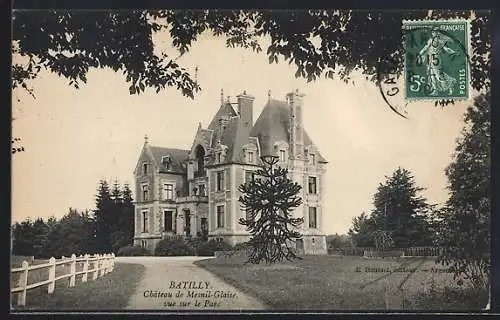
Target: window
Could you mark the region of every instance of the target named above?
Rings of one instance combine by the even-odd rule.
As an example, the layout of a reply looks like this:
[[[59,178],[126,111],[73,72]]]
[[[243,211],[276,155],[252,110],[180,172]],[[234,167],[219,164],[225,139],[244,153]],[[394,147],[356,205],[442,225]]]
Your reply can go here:
[[[254,180],[254,172],[249,170],[246,170],[245,173],[245,182],[248,182]]]
[[[217,183],[216,187],[216,191],[223,191],[224,189],[224,171],[219,171],[218,173],[217,171],[216,183]]]
[[[141,247],[143,248],[147,248],[147,241],[145,240],[141,240]]]
[[[198,191],[200,196],[206,196],[205,190],[205,186],[204,184],[200,184],[198,187]]]
[[[309,177],[309,193],[311,194],[315,194],[317,193],[316,182],[316,177]]]
[[[217,155],[217,162],[220,163],[222,162],[222,156],[221,152],[218,152]]]
[[[316,163],[315,158],[315,154],[312,154],[311,152],[310,157],[310,161],[312,165],[315,165]]]
[[[285,150],[279,150],[279,157],[280,161],[284,162],[286,159],[286,157]]]
[[[171,160],[169,156],[163,156],[162,159],[162,163],[165,167],[167,170],[171,170]]]
[[[316,207],[309,207],[309,228],[317,228],[317,212]]]
[[[173,198],[173,184],[164,184],[164,200],[172,200]]]
[[[208,236],[208,219],[206,218],[201,218],[201,230],[202,234],[206,236],[207,234]]]
[[[248,151],[248,161],[249,163],[253,163],[254,161],[254,152],[252,151]]]
[[[173,212],[169,210],[168,211],[164,211],[164,231],[169,232],[169,231],[173,231]]]
[[[143,218],[142,216],[143,220],[143,228],[142,232],[145,233],[149,232],[148,231],[148,211],[144,211],[142,212]]]
[[[147,163],[143,163],[143,174],[146,175],[148,174],[148,165]]]
[[[217,219],[217,228],[223,228],[224,226],[224,205],[219,205],[216,207]]]
[[[145,185],[142,185],[142,197],[143,201],[148,201],[149,199],[149,186],[147,184],[143,184]]]

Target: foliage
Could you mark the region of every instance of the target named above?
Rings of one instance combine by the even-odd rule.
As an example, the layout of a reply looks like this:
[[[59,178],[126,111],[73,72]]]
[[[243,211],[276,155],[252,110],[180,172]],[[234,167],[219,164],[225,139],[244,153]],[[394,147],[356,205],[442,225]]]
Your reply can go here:
[[[13,51],[27,59],[27,64],[14,63],[12,69],[13,75],[13,88],[21,87],[33,92],[27,85],[27,80],[36,78],[42,69],[47,70],[67,79],[71,85],[77,88],[87,81],[86,77],[90,68],[109,68],[117,72],[122,72],[130,85],[128,89],[131,94],[139,93],[147,87],[154,88],[157,92],[168,87],[175,87],[187,96],[193,97],[193,92],[199,88],[188,72],[165,54],[155,54],[152,35],[165,27],[154,22],[148,12],[136,10],[127,11],[123,10],[117,11],[46,10],[42,11],[30,10],[13,11]]]
[[[373,220],[364,212],[359,216],[352,218],[352,227],[349,229],[348,234],[351,238],[354,246],[357,247],[371,247],[375,246],[374,235],[376,231],[376,227]]]
[[[185,96],[192,98],[201,88],[185,67],[180,66],[175,58],[164,52],[154,52],[158,48],[153,42],[153,36],[160,32],[167,32],[181,55],[185,54],[202,33],[209,32],[218,37],[225,37],[227,47],[237,47],[248,48],[258,53],[263,51],[262,40],[270,37],[270,44],[265,51],[270,63],[287,62],[296,66],[295,77],[313,81],[323,76],[332,79],[336,76],[347,83],[353,70],[361,70],[369,80],[378,83],[390,74],[401,74],[403,69],[403,45],[402,19],[434,20],[441,18],[471,18],[471,41],[472,53],[469,60],[473,89],[480,90],[490,88],[490,59],[492,46],[490,12],[486,10],[476,10],[473,17],[470,10],[424,10],[402,11],[328,10],[305,10],[301,11],[265,10],[160,10],[153,11],[135,10],[106,11],[62,10],[17,10],[13,13],[12,48],[14,56],[19,55],[22,59],[13,59],[12,72],[12,88],[22,88],[35,97],[34,89],[29,86],[29,81],[37,78],[42,70],[55,73],[69,81],[69,85],[78,88],[87,81],[87,73],[92,68],[109,68],[124,75],[130,94],[139,94],[149,88],[159,91],[168,88],[176,88]],[[23,151],[24,147],[12,146],[12,153]],[[454,101],[441,99],[440,104],[445,105]]]
[[[125,75],[131,94],[143,92],[147,86],[159,90],[171,87],[181,90],[182,94],[192,98],[199,87],[189,73],[163,52],[156,54],[152,36],[158,32],[168,31],[174,47],[182,54],[186,53],[202,33],[209,32],[216,36],[225,37],[227,46],[248,48],[256,52],[262,52],[262,38],[271,38],[266,51],[270,63],[287,62],[296,66],[295,76],[312,81],[320,77],[333,78],[335,74],[345,81],[349,81],[349,76],[353,70],[361,70],[371,81],[377,81],[377,72],[384,74],[403,71],[403,44],[402,19],[472,18],[470,11],[438,10],[389,11],[385,10],[304,10],[300,11],[264,10],[220,10],[92,11],[21,11],[13,13],[13,28],[14,52],[26,57],[30,61],[25,65],[13,64],[13,85],[27,89],[27,80],[35,78],[43,68],[68,79],[77,88],[86,81],[86,74],[90,68],[110,68]],[[477,10],[471,22],[471,43],[473,55],[470,60],[472,73],[472,87],[477,90],[489,88],[489,61],[491,53],[490,11]]]
[[[177,238],[171,239],[163,239],[158,242],[155,248],[154,253],[155,256],[189,256],[194,255],[194,249],[187,243],[183,239]]]
[[[464,118],[465,126],[460,137],[457,141],[453,162],[446,168],[445,172],[449,182],[450,197],[443,209],[436,212],[436,223],[439,234],[436,242],[444,248],[443,254],[439,257],[438,262],[449,266],[456,276],[461,276],[471,281],[474,287],[485,287],[489,284],[490,261],[490,218],[491,214],[490,193],[491,156],[490,151],[491,126],[490,111],[490,98],[489,93],[476,98],[473,105],[468,108]]]
[[[375,241],[384,239],[384,246],[400,248],[415,246],[427,246],[432,244],[433,235],[430,223],[430,210],[433,208],[427,203],[425,198],[418,194],[425,189],[416,185],[413,176],[409,170],[400,167],[393,172],[392,176],[386,177],[385,183],[380,183],[374,196],[373,204],[374,208],[369,217],[364,213],[358,217],[353,218],[353,225],[349,232],[357,246],[378,246],[382,245],[381,241]],[[393,240],[388,241],[390,237]]]
[[[140,246],[124,246],[126,247],[121,247],[117,252],[117,256],[147,256],[151,255],[151,252],[147,249]]]
[[[459,309],[479,310],[483,309],[487,300],[488,302],[488,291],[483,288],[467,288],[445,287],[441,290],[434,289],[429,292],[423,292],[417,295],[417,308],[421,309],[436,310],[447,310],[461,308]]]
[[[77,255],[91,253],[95,252],[95,239],[93,236],[95,227],[93,218],[88,211],[80,212],[74,209],[70,208],[68,214],[61,218],[48,235],[45,250],[45,257],[71,256],[73,254]]]
[[[134,207],[130,188],[126,183],[122,190],[116,181],[111,192],[106,181],[100,181],[96,203],[96,209],[92,212],[86,210],[81,212],[71,207],[68,213],[58,220],[52,216],[45,221],[40,217],[32,222],[29,218],[13,225],[13,254],[33,256],[37,258],[47,258],[64,255],[92,253],[108,253],[112,250],[115,254],[121,247],[132,244],[134,232]]]
[[[384,251],[394,248],[394,242],[390,231],[378,230],[375,234],[375,239],[374,237],[375,242],[375,246],[377,250]]]
[[[196,252],[198,256],[214,256],[216,251],[227,251],[233,249],[230,245],[223,241],[218,241],[214,239],[212,239],[205,242],[203,242],[196,248]]]
[[[242,194],[239,199],[247,215],[247,218],[240,218],[239,223],[244,226],[252,235],[248,244],[253,248],[249,254],[248,262],[257,264],[262,261],[273,263],[284,259],[291,260],[297,258],[291,245],[295,240],[301,238],[301,234],[296,230],[303,222],[303,218],[293,218],[293,209],[301,205],[302,200],[298,195],[301,189],[300,185],[288,178],[288,170],[277,165],[278,161],[277,157],[262,157],[264,165],[255,172],[256,178],[241,185],[237,188]]]
[[[238,243],[232,247],[232,250],[237,251],[243,250],[247,250],[251,247],[248,242],[240,242],[242,243]]]
[[[95,249],[95,243],[93,235],[94,225],[94,221],[88,211],[79,212],[71,207],[68,213],[58,221],[52,217],[45,221],[41,218],[37,218],[34,222],[29,219],[13,225],[13,255],[24,255],[33,256],[36,258],[49,258],[53,256],[58,257],[63,255],[68,256],[72,254],[83,254],[91,252]]]
[[[96,197],[96,208],[94,212],[96,219],[96,235],[99,251],[106,252],[112,251],[116,253],[119,248],[127,245],[132,244],[134,232],[134,208],[131,190],[126,183],[122,189],[117,181],[114,182],[111,191],[107,181],[103,180],[99,181],[98,191]]]
[[[351,243],[348,235],[340,235],[336,233],[335,235],[330,235],[326,236],[326,240],[328,253],[336,252],[340,252],[343,250],[342,249],[351,247]]]

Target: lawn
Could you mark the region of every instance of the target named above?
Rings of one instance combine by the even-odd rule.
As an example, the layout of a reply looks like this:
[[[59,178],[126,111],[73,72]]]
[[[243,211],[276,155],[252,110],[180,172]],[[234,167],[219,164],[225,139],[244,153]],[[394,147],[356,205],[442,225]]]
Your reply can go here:
[[[434,260],[429,258],[401,258],[367,259],[361,257],[319,256],[304,256],[302,260],[281,263],[274,265],[245,265],[244,257],[238,256],[202,260],[195,263],[213,273],[239,289],[261,300],[272,309],[287,310],[434,310],[441,308],[462,310],[476,307],[458,301],[458,297],[451,293],[463,291],[456,283],[452,274],[447,272],[443,266],[435,264]],[[481,301],[478,310],[485,305],[488,296],[486,291],[485,302]],[[387,272],[397,268],[405,268],[395,272]]]
[[[127,305],[129,297],[132,295],[144,272],[145,268],[139,264],[126,264],[116,263],[112,272],[93,280],[91,274],[89,274],[88,282],[82,283],[82,275],[76,275],[76,283],[74,287],[68,287],[69,279],[61,279],[56,282],[54,294],[47,294],[47,285],[39,287],[27,291],[26,306],[22,307],[15,304],[15,296],[11,295],[12,307],[13,310],[62,310],[66,309],[77,310],[107,310],[122,309]],[[48,269],[41,269],[28,273],[28,284],[48,279]],[[67,273],[69,273],[69,266],[58,266],[56,270],[56,276]],[[47,263],[43,260],[35,260],[33,264]],[[18,276],[13,276],[10,283],[14,284]],[[77,263],[77,271],[82,270],[82,266]]]

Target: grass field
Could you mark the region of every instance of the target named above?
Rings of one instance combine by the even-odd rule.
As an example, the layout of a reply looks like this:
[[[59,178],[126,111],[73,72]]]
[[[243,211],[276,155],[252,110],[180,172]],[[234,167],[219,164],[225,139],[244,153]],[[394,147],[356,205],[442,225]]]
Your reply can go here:
[[[82,275],[76,275],[76,283],[74,287],[68,287],[69,279],[67,278],[56,281],[55,290],[53,294],[47,294],[47,285],[36,288],[27,291],[26,306],[22,307],[15,304],[16,299],[15,295],[11,295],[12,310],[59,310],[63,309],[82,310],[82,309],[103,310],[121,309],[125,307],[136,286],[144,272],[144,266],[137,264],[124,264],[116,263],[112,272],[93,280],[90,273],[88,282],[82,283]],[[28,274],[28,284],[48,279],[48,268],[31,271]],[[56,276],[69,273],[69,266],[56,266]],[[11,278],[11,283],[14,287],[19,275],[13,275]],[[37,264],[46,263],[48,260],[36,260],[31,264]],[[77,272],[83,270],[83,264],[77,264]]]
[[[271,309],[288,310],[425,310],[453,309],[462,310],[471,308],[478,310],[485,305],[488,297],[487,291],[484,301],[477,303],[477,294],[475,294],[477,305],[460,302],[456,293],[463,291],[456,283],[452,274],[447,272],[443,266],[435,264],[434,259],[408,258],[364,259],[360,257],[318,256],[304,256],[302,260],[271,265],[245,265],[243,257],[233,256],[199,261],[195,263],[220,277],[234,286],[266,303]],[[405,268],[397,272],[387,272],[397,268]]]

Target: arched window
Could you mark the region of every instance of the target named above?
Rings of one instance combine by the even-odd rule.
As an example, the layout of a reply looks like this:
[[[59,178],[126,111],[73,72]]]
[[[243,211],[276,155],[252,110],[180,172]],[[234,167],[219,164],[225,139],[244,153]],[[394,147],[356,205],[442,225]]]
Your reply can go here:
[[[195,153],[197,164],[197,170],[195,174],[197,176],[203,176],[205,172],[204,164],[205,152],[204,148],[200,145],[199,144],[196,148]]]

